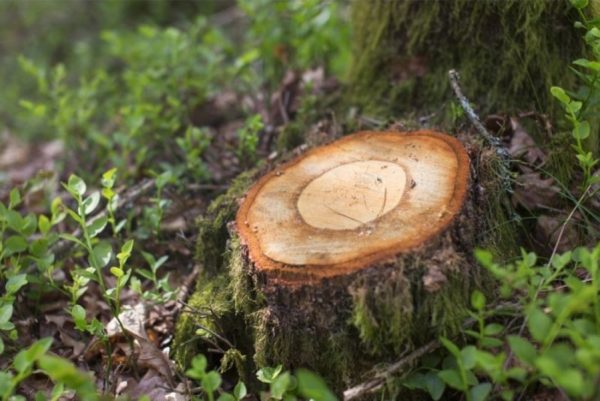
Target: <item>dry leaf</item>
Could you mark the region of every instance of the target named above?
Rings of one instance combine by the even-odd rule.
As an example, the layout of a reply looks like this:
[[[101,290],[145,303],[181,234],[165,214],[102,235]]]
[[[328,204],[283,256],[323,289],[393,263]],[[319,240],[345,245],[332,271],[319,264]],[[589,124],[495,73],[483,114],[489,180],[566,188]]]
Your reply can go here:
[[[556,245],[557,251],[562,252],[575,248],[580,242],[578,233],[575,227],[574,220],[569,220],[563,230],[563,226],[567,218],[567,214],[562,214],[557,216],[543,215],[539,216],[537,220],[534,234],[537,241],[542,244],[551,249]]]
[[[510,120],[510,124],[512,131],[512,136],[510,141],[509,150],[510,155],[515,158],[521,158],[532,165],[541,164],[546,160],[546,156],[541,149],[537,146],[532,138],[525,130],[517,118],[511,117]]]
[[[517,178],[515,188],[512,199],[513,205],[519,205],[524,207],[529,210],[533,210],[539,208],[550,207],[556,204],[560,190],[555,184],[555,180],[551,178],[545,179],[542,178],[540,173],[532,173],[521,174]]]

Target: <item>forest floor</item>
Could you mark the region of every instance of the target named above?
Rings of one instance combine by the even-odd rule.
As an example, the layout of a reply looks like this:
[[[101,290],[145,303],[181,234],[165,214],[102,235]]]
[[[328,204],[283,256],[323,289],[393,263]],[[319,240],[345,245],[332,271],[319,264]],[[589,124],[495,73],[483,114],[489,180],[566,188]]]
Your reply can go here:
[[[148,24],[136,31],[126,28],[136,11],[112,10],[124,20],[114,34],[94,32],[94,40],[80,43],[83,55],[101,34],[108,49],[77,66],[72,57],[59,60],[48,57],[47,65],[38,68],[21,59],[20,65],[30,76],[21,78],[21,99],[3,99],[21,105],[0,133],[0,257],[2,293],[0,307],[0,400],[75,399],[86,391],[86,376],[103,394],[153,400],[187,400],[205,393],[171,357],[176,323],[182,311],[191,312],[187,303],[202,267],[195,258],[198,237],[197,219],[205,213],[212,200],[227,190],[233,178],[257,165],[266,170],[290,154],[302,152],[310,144],[323,143],[353,131],[432,128],[429,115],[382,119],[334,106],[346,89],[338,64],[347,64],[349,49],[337,49],[338,41],[347,41],[346,20],[332,9],[314,3],[304,11],[290,6],[282,11],[299,23],[306,23],[307,29],[288,29],[259,7],[231,7],[177,28]],[[571,205],[564,207],[564,184],[542,172],[549,156],[529,129],[554,134],[555,128],[545,115],[527,109],[515,115],[497,114],[480,117],[488,131],[500,139],[513,161],[510,180],[515,184],[509,201],[527,227],[519,242],[545,258],[587,242],[577,227],[586,218]],[[240,392],[235,373],[223,372],[216,387],[223,393]],[[261,40],[261,23],[283,32],[265,44]],[[72,365],[51,365],[39,355],[47,353],[61,357]],[[475,130],[460,112],[456,130]],[[540,390],[540,396],[558,397],[563,395],[553,390]],[[224,350],[207,346],[216,361]],[[239,48],[235,36],[249,37]],[[64,61],[68,73],[55,66]],[[252,394],[243,399],[259,399],[260,394]],[[35,80],[41,94],[30,88]],[[222,32],[235,31],[233,39]],[[38,355],[29,347],[37,343]],[[54,366],[60,374],[54,375],[49,366]],[[1,114],[8,121],[12,111]]]

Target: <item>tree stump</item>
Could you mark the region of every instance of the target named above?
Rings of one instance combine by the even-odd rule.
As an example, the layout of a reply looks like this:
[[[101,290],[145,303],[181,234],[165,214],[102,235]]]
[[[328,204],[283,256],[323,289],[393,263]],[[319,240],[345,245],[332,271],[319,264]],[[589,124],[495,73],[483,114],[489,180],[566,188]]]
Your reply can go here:
[[[261,366],[281,363],[289,368],[304,366],[317,370],[338,389],[356,381],[373,363],[392,360],[400,354],[441,334],[452,334],[459,329],[466,315],[470,293],[481,285],[481,276],[472,256],[473,247],[480,242],[485,220],[481,211],[481,189],[471,171],[469,153],[460,141],[448,135],[430,131],[406,132],[360,132],[311,150],[293,160],[275,168],[256,182],[241,201],[234,224],[230,226],[229,276],[236,312],[245,316],[250,330],[255,362]],[[479,165],[479,152],[472,150]]]

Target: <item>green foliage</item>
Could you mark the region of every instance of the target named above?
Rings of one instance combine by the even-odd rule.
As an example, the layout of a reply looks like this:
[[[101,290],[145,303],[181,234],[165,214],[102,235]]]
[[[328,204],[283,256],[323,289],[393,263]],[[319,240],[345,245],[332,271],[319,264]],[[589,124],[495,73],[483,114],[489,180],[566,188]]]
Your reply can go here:
[[[596,19],[589,20],[583,11],[588,5],[588,1],[570,0],[580,14],[581,20],[574,25],[585,30],[584,39],[590,49],[589,53],[592,59],[580,58],[574,61],[572,69],[581,82],[580,88],[575,92],[568,92],[560,87],[554,86],[550,89],[551,94],[561,103],[565,111],[565,118],[572,127],[572,136],[575,141],[573,147],[576,152],[576,157],[583,174],[582,187],[585,191],[589,186],[597,182],[599,178],[593,176],[593,169],[600,162],[597,158],[599,121],[598,116],[600,108],[600,21]]]
[[[559,389],[573,400],[593,400],[600,396],[599,389],[594,383],[600,373],[600,244],[593,249],[581,248],[558,255],[554,255],[548,263],[539,265],[535,254],[523,252],[520,259],[513,263],[501,265],[494,262],[491,253],[481,250],[476,251],[477,260],[500,282],[500,297],[508,301],[488,305],[483,294],[475,292],[472,297],[472,315],[478,329],[465,331],[476,343],[462,347],[443,337],[441,342],[450,354],[444,361],[441,368],[423,367],[410,375],[403,383],[406,387],[424,389],[436,400],[441,397],[440,383],[432,377],[437,376],[448,387],[463,392],[467,400],[503,399],[507,400],[522,397],[533,385]],[[521,326],[506,327],[497,322],[514,315],[523,317]],[[490,394],[493,385],[496,390]]]
[[[287,371],[284,372],[281,364],[274,368],[270,367],[265,367],[257,371],[257,376],[258,380],[269,385],[269,391],[266,400],[275,400],[294,401],[299,399],[307,399],[317,401],[335,401],[338,399],[331,391],[320,376],[306,369],[297,369],[294,375]]]
[[[274,368],[266,367],[259,370],[256,375],[259,381],[269,385],[269,391],[263,395],[260,399],[272,401],[278,400],[289,401],[295,401],[301,399],[317,401],[336,401],[337,397],[329,389],[323,380],[316,374],[304,369],[299,369],[293,374],[287,371],[284,372],[281,365]],[[246,387],[243,382],[238,382],[231,393],[221,390],[222,379],[220,374],[215,370],[207,370],[208,364],[205,355],[199,355],[193,358],[190,368],[186,371],[186,375],[200,383],[202,391],[208,401],[214,401],[216,392],[220,393],[216,401],[240,401],[247,395]]]
[[[238,132],[239,141],[237,150],[238,158],[244,162],[248,166],[252,166],[256,161],[257,153],[256,153],[259,140],[259,133],[264,127],[261,115],[257,114],[256,115],[249,117],[242,128]]]
[[[44,338],[34,343],[27,348],[20,351],[15,357],[10,367],[5,370],[0,371],[0,400],[5,401],[20,401],[26,399],[22,396],[14,393],[21,382],[39,371],[48,376],[55,384],[51,392],[50,400],[57,400],[63,395],[65,387],[75,390],[81,401],[93,401],[98,399],[92,377],[80,371],[71,363],[65,359],[50,355],[48,351],[52,343],[52,338]],[[35,395],[36,400],[47,399],[45,394],[39,392]]]
[[[287,69],[306,69],[322,64],[329,68],[329,71],[339,76],[345,76],[350,57],[349,47],[350,37],[349,26],[345,20],[343,3],[333,1],[305,0],[275,1],[269,0],[239,0],[238,4],[252,22],[248,31],[248,41],[244,46],[242,56],[238,57],[237,66],[241,68],[248,66],[252,69],[244,71],[244,82],[250,84],[253,80],[262,85],[276,86]]]
[[[74,200],[74,207],[68,207],[58,197],[51,202],[49,214],[20,214],[19,209],[22,204],[22,193],[16,188],[11,191],[8,206],[0,202],[0,280],[5,288],[0,299],[0,354],[5,353],[7,340],[11,352],[19,349],[18,337],[15,325],[11,322],[14,312],[14,303],[18,295],[34,299],[44,292],[57,290],[68,296],[71,303],[70,313],[76,328],[97,336],[108,346],[108,340],[103,324],[96,318],[88,319],[86,311],[78,302],[92,280],[97,282],[107,303],[116,317],[121,311],[121,294],[133,273],[127,262],[133,254],[134,239],[124,240],[117,254],[113,255],[114,242],[102,237],[107,231],[110,222],[115,238],[123,222],[115,222],[115,209],[118,196],[112,189],[115,183],[116,171],[112,168],[101,177],[102,191],[89,191],[87,183],[77,175],[71,175],[64,187]],[[2,400],[10,398],[19,384],[31,374],[34,363],[58,385],[52,399],[57,399],[62,393],[61,386],[73,389],[85,400],[97,399],[96,391],[91,381],[66,360],[45,354],[52,341],[33,344],[28,351],[21,351],[13,358],[16,375],[6,370],[0,372]],[[53,247],[59,239],[71,242],[84,251],[83,257],[78,256],[78,250],[74,252],[74,260],[83,260],[84,268],[76,264],[70,272],[72,280],[59,284],[54,281],[54,271],[61,267]],[[156,272],[165,259],[154,260],[152,256],[145,254],[151,265],[153,283],[159,286],[149,298],[155,301],[165,301],[171,298],[173,292],[167,292],[167,285],[158,277]],[[59,233],[57,227],[68,216],[80,228],[72,233]],[[115,279],[113,287],[107,287],[104,275],[109,272]],[[102,212],[102,196],[106,200]]]
[[[164,150],[177,145],[184,151],[182,164],[194,159],[192,174],[198,179],[206,179],[206,171],[197,156],[207,146],[206,137],[189,124],[190,111],[215,93],[218,86],[231,77],[220,66],[230,49],[229,41],[217,30],[209,26],[204,18],[200,18],[184,32],[175,28],[162,29],[145,24],[133,32],[106,31],[102,33],[103,47],[109,66],[91,70],[78,77],[79,85],[73,86],[66,66],[60,64],[50,69],[39,67],[26,58],[21,59],[22,68],[37,81],[40,95],[37,100],[21,101],[22,106],[31,111],[34,116],[43,120],[44,125],[51,127],[73,152],[88,152],[94,155],[91,165],[92,170],[110,164],[127,173],[136,173],[141,166],[157,159],[165,159]]]

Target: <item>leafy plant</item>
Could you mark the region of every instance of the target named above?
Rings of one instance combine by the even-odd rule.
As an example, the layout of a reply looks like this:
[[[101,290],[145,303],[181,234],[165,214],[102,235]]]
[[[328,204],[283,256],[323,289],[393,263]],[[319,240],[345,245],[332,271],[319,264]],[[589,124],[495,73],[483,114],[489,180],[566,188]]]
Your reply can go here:
[[[256,153],[259,140],[259,133],[264,127],[261,115],[257,114],[256,115],[249,117],[242,128],[238,132],[239,142],[237,152],[238,158],[245,164],[249,166],[255,163],[258,154]]]
[[[592,138],[592,133],[597,138],[598,116],[600,100],[600,21],[596,19],[589,20],[583,11],[588,5],[588,0],[571,0],[571,4],[576,8],[582,20],[577,22],[575,26],[586,31],[584,38],[590,49],[590,53],[593,59],[581,58],[573,61],[574,66],[573,70],[583,83],[582,87],[576,92],[570,92],[555,86],[550,89],[552,94],[563,105],[565,112],[565,117],[572,127],[572,135],[575,141],[573,147],[576,152],[576,157],[583,173],[582,189],[585,189],[597,182],[600,178],[593,176],[593,169],[599,161],[586,145]]]
[[[440,399],[444,388],[432,378],[435,374],[446,385],[465,394],[467,400],[503,399],[508,400],[521,396],[535,386],[556,388],[568,395],[572,400],[593,400],[600,396],[596,381],[600,372],[600,244],[593,249],[581,248],[554,256],[547,264],[539,265],[535,254],[523,252],[520,259],[513,263],[501,265],[494,263],[491,252],[480,250],[476,252],[477,259],[500,282],[500,296],[509,302],[488,306],[482,293],[476,292],[472,296],[473,316],[479,330],[466,331],[475,340],[477,345],[460,346],[445,337],[441,341],[450,354],[444,361],[441,369],[434,367],[424,367],[409,376],[404,382],[405,386],[425,390],[435,399]],[[497,323],[506,317],[517,318],[522,315],[521,326],[505,327]],[[500,337],[507,330],[509,335]]]
[[[36,367],[53,380],[55,384],[50,395],[50,400],[57,400],[63,395],[65,387],[73,389],[83,401],[93,401],[98,399],[94,384],[91,377],[79,371],[75,366],[65,359],[47,354],[52,342],[51,338],[44,338],[34,343],[27,348],[22,350],[15,356],[9,369],[0,371],[0,400],[5,401],[25,401],[25,396],[16,395],[15,391],[20,383],[33,374]],[[36,400],[48,400],[45,394],[38,392],[35,397]]]

